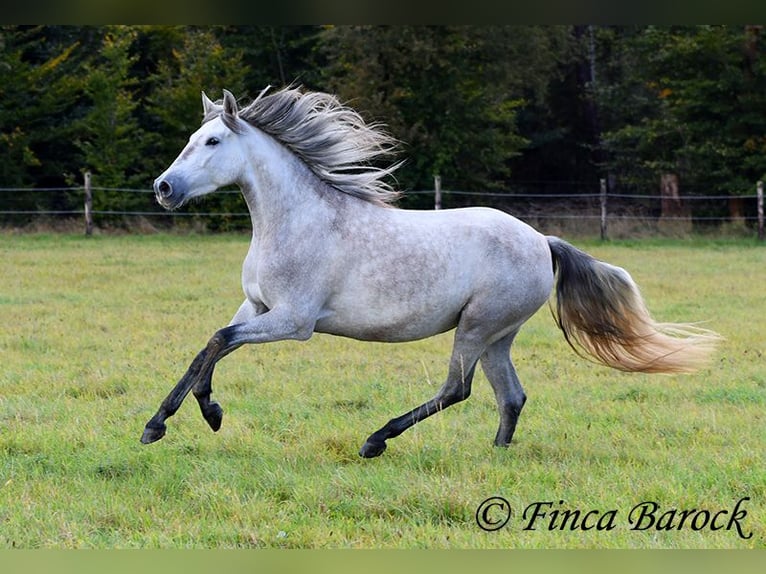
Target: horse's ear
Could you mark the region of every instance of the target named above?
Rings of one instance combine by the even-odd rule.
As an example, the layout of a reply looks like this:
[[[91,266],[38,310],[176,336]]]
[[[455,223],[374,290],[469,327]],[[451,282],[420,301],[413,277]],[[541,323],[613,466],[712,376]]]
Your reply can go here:
[[[205,116],[211,112],[215,110],[215,105],[208,97],[203,90],[201,94],[202,99],[203,111],[203,116]]]
[[[236,117],[238,113],[238,105],[236,99],[230,91],[224,89],[223,92],[224,97],[223,102],[224,114],[229,115]]]

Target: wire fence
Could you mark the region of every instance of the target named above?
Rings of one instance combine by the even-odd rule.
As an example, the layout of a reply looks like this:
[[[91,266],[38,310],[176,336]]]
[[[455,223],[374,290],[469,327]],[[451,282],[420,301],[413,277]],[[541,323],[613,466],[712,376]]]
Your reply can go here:
[[[741,195],[687,195],[669,199],[667,195],[608,191],[604,179],[592,186],[593,190],[582,191],[583,184],[577,183],[578,191],[571,193],[538,193],[526,191],[490,191],[442,190],[437,179],[435,189],[406,192],[400,202],[401,206],[422,209],[442,209],[475,205],[494,207],[510,213],[545,232],[581,236],[598,235],[603,239],[689,233],[695,231],[735,231],[741,235],[756,235],[761,241],[764,237],[763,183],[753,184],[753,193]],[[71,225],[82,225],[88,235],[95,229],[136,229],[140,231],[178,227],[205,230],[234,230],[248,228],[250,220],[247,208],[238,190],[229,189],[218,191],[204,201],[194,203],[181,210],[168,212],[156,203],[152,189],[92,186],[88,176],[84,186],[35,188],[0,188],[0,226],[20,229],[44,226],[56,220],[65,220]]]

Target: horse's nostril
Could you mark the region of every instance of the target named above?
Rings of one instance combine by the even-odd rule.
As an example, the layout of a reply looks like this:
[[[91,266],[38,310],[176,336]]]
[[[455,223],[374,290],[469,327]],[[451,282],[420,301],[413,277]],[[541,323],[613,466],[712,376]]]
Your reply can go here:
[[[166,181],[161,181],[157,187],[159,194],[163,197],[169,197],[172,193],[172,186]]]

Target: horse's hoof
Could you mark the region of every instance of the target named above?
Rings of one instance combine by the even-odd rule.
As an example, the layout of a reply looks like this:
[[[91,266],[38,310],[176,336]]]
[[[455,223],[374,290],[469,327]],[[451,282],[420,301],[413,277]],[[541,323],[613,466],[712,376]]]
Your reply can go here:
[[[161,439],[165,435],[166,429],[166,425],[162,423],[158,425],[154,424],[153,425],[147,424],[147,425],[142,436],[141,441],[144,444],[149,444]]]
[[[211,402],[203,413],[203,416],[210,427],[215,432],[217,432],[221,426],[223,414],[223,408],[216,402]]]
[[[385,451],[387,446],[385,441],[377,442],[371,442],[368,440],[361,448],[359,452],[360,456],[366,458],[371,458],[376,457],[380,455]]]

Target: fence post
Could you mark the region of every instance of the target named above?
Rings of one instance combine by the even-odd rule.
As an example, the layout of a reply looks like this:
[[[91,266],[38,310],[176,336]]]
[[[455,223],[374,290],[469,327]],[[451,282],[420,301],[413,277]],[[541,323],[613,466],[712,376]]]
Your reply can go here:
[[[441,177],[438,175],[434,176],[435,197],[434,210],[440,210],[442,201],[441,194]]]
[[[600,180],[600,234],[601,240],[607,240],[607,190],[606,179],[602,178]]]
[[[758,239],[763,242],[764,239],[764,204],[763,185],[763,181],[757,181],[757,206],[758,228]]]
[[[85,221],[85,232],[86,236],[91,236],[93,229],[92,206],[91,172],[87,171],[84,174],[85,207],[84,205]]]

